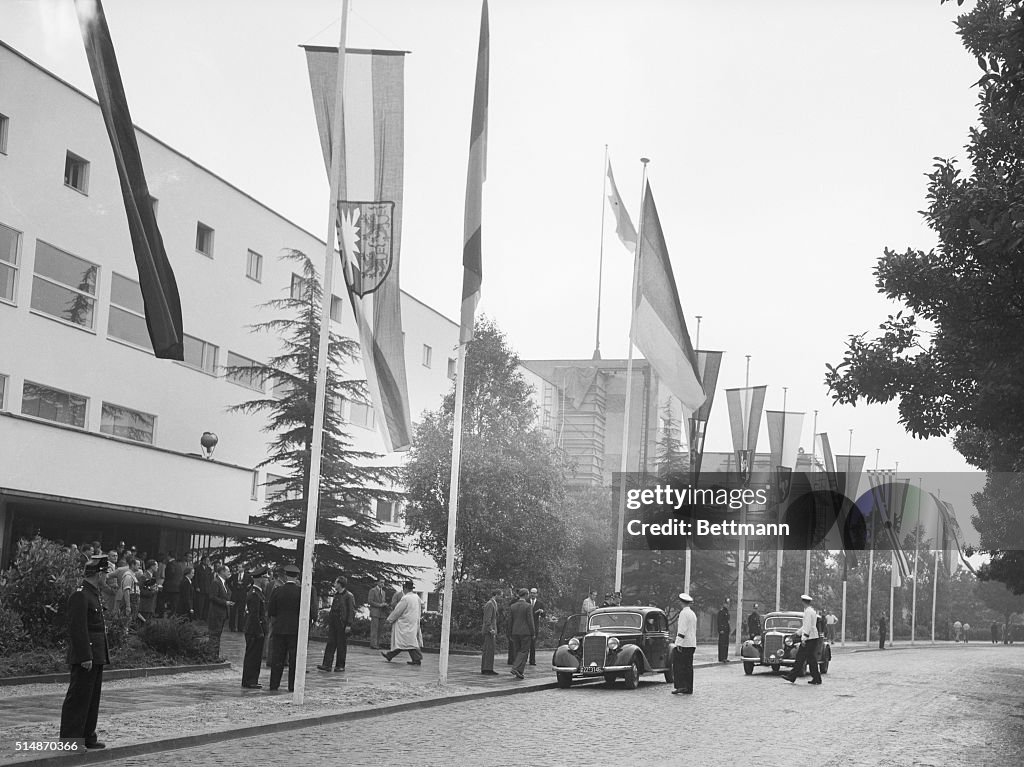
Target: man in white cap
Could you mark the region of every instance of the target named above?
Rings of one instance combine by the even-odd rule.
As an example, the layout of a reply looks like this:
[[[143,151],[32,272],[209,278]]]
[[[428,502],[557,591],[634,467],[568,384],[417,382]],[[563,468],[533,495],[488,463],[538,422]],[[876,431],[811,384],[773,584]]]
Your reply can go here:
[[[822,682],[817,659],[820,640],[817,628],[817,613],[811,605],[812,597],[804,593],[800,598],[804,602],[803,621],[800,631],[801,635],[801,642],[797,653],[792,671],[782,677],[793,684],[797,677],[803,673],[804,663],[808,665],[812,678],[808,683],[820,686]]]
[[[677,623],[677,632],[673,646],[671,658],[674,686],[672,694],[693,694],[693,659],[697,644],[696,640],[697,624],[696,616],[691,607],[693,600],[689,593],[679,593],[679,599],[682,604]]]

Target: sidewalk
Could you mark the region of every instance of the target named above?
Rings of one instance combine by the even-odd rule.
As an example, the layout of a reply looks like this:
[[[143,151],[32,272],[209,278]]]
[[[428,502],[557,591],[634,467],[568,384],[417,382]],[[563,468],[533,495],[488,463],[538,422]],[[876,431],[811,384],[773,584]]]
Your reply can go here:
[[[310,641],[304,704],[296,707],[286,689],[287,675],[280,693],[267,692],[269,669],[262,669],[260,681],[265,690],[242,690],[240,680],[244,641],[241,634],[227,632],[222,639],[222,652],[232,665],[231,669],[104,682],[97,735],[108,747],[80,757],[35,751],[14,751],[16,741],[57,740],[61,708],[67,681],[0,688],[0,764],[32,762],[38,766],[54,760],[99,761],[282,730],[388,713],[405,708],[440,705],[458,700],[531,692],[555,687],[555,678],[550,666],[552,650],[537,650],[537,667],[527,666],[525,681],[512,679],[503,655],[496,658],[497,677],[480,675],[480,656],[449,656],[448,685],[439,685],[438,654],[424,654],[422,667],[408,666],[406,652],[387,664],[376,649],[349,647],[346,673],[320,672],[315,667],[322,660],[323,642]],[[697,666],[717,665],[715,646],[700,646],[694,658]]]

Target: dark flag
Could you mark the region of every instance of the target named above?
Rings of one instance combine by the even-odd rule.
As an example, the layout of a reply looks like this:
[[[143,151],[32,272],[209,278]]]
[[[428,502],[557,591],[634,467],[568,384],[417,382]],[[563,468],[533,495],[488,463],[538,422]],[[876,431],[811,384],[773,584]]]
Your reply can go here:
[[[482,6],[477,65],[471,127],[471,135],[464,222],[463,279],[460,331],[460,344],[473,339],[475,312],[481,294],[482,272],[482,250],[481,239],[482,217],[482,189],[486,176],[487,125],[488,103],[489,57],[489,30],[487,1]]]
[[[177,286],[156,221],[132,121],[130,116],[113,46],[100,0],[74,0],[95,88],[115,159],[143,296],[147,326],[155,355],[159,358],[183,360],[183,333],[180,300]]]

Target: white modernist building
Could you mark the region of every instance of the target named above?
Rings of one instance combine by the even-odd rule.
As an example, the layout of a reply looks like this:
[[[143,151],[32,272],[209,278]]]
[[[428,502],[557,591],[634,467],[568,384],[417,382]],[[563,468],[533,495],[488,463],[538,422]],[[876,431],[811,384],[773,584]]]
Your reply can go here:
[[[99,540],[107,547],[124,540],[151,554],[216,546],[221,539],[249,535],[288,536],[250,522],[266,502],[268,470],[256,468],[267,456],[264,417],[228,413],[229,407],[264,393],[260,382],[225,377],[224,367],[268,359],[280,350],[277,337],[252,333],[248,326],[275,315],[259,305],[287,295],[297,280],[292,265],[277,258],[286,249],[298,249],[320,263],[325,243],[141,129],[137,136],[160,227],[181,293],[186,338],[185,363],[156,359],[149,348],[135,263],[112,153],[96,101],[0,42],[0,349],[0,564],[6,565],[18,537],[36,532],[71,543]],[[451,385],[459,327],[454,322],[408,294],[402,296],[411,414],[437,408]],[[357,448],[383,452],[371,409],[357,402],[340,403]],[[433,592],[436,576],[431,559],[414,550],[394,560],[419,569],[417,591]],[[356,338],[350,308],[341,299],[331,302],[338,333]],[[385,528],[402,532],[401,507],[380,501],[376,517]],[[200,437],[210,431],[220,438],[211,459],[201,456]],[[345,296],[340,273],[333,294]],[[393,464],[401,460],[393,453],[381,460]]]

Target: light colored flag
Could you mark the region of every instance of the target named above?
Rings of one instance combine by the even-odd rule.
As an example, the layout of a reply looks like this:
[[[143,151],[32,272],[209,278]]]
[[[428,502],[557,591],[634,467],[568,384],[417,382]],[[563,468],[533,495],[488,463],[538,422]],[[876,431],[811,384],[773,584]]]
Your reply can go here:
[[[407,449],[412,439],[401,315],[399,273],[403,200],[404,146],[404,52],[347,49],[345,63],[344,122],[338,209],[338,227],[346,285],[355,316],[368,387],[388,451]],[[330,171],[332,150],[330,136],[337,96],[337,48],[305,47],[316,117],[326,168]],[[324,286],[325,301],[330,294],[330,286]]]
[[[649,184],[645,192],[642,230],[643,236],[639,254],[639,288],[637,292],[634,320],[634,342],[671,392],[690,413],[696,410],[707,400],[699,374],[697,357],[692,346],[681,307],[678,292],[661,226]]]
[[[806,413],[787,411],[774,411],[770,410],[765,412],[766,420],[768,429],[770,449],[773,463],[773,469],[779,466],[795,469],[798,456],[803,420]]]
[[[483,0],[473,106],[464,221],[463,280],[460,331],[460,344],[473,339],[476,306],[480,301],[482,278],[482,246],[481,241],[483,184],[486,178],[487,125],[489,88],[489,26],[487,1]]]
[[[607,198],[616,222],[616,233],[625,247],[632,253],[636,251],[637,235],[636,230],[622,200],[615,182],[610,162],[608,162],[606,172],[608,184]]]
[[[767,387],[763,385],[754,387],[726,389],[726,396],[731,428],[733,447],[734,451],[756,451],[763,406]]]

